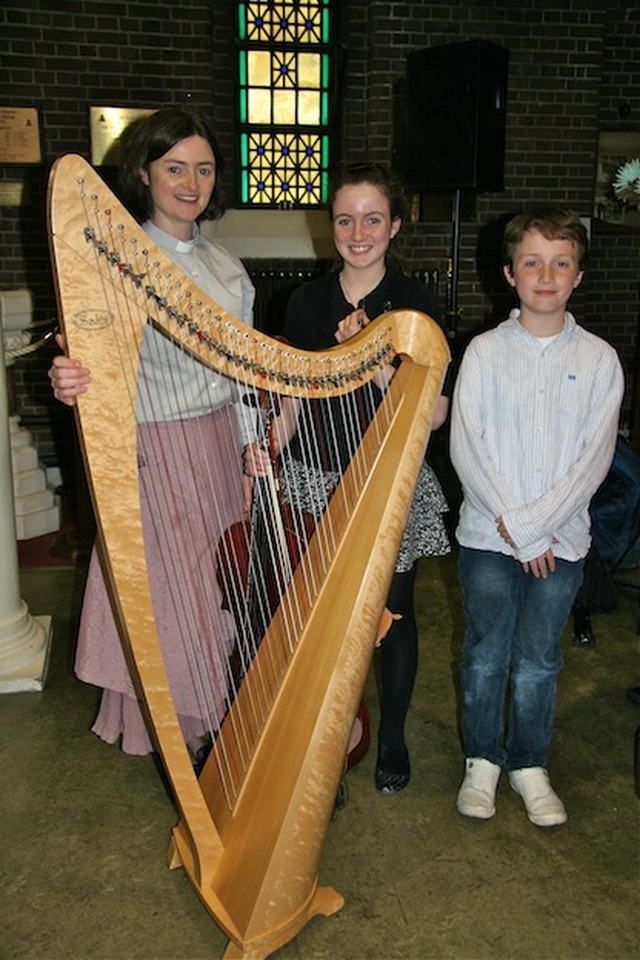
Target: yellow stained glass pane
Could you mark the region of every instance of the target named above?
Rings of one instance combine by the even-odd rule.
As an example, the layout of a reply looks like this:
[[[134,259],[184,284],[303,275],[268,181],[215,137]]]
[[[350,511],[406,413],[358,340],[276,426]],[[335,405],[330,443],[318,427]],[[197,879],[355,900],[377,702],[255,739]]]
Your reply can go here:
[[[299,86],[315,88],[319,88],[321,75],[320,74],[321,59],[320,55],[312,54],[301,54],[298,58],[298,80]]]
[[[308,42],[318,42],[321,40],[320,29],[322,14],[318,3],[300,3],[298,11],[299,35],[299,39]]]
[[[269,38],[270,32],[270,25],[269,2],[251,2],[247,4],[247,16],[248,38],[254,40],[264,40]]]
[[[251,89],[248,92],[248,122],[254,124],[266,124],[272,122],[271,113],[271,95],[269,90]]]
[[[256,163],[267,170],[274,162],[273,144],[271,140],[268,145],[264,146],[260,154],[256,154]]]
[[[293,3],[286,3],[274,2],[272,5],[272,39],[276,42],[283,42],[295,40],[295,11]]]
[[[320,94],[316,91],[306,91],[304,90],[299,92],[299,112],[298,121],[300,124],[313,125],[320,125]]]
[[[248,82],[249,86],[258,86],[269,87],[271,83],[271,53],[268,51],[262,51],[250,50],[248,53]]]
[[[294,124],[296,121],[296,94],[295,90],[278,90],[273,92],[273,122],[277,124]]]
[[[280,54],[274,62],[273,79],[274,86],[286,86],[291,87],[296,84],[296,63],[294,54],[286,53],[288,54]]]
[[[314,171],[318,168],[319,159],[317,155],[307,155],[305,152],[300,156],[299,165],[300,169],[306,172]]]
[[[270,189],[261,189],[258,185],[258,183],[253,177],[250,183],[251,202],[259,204],[261,203],[268,204],[272,203],[272,195]]]

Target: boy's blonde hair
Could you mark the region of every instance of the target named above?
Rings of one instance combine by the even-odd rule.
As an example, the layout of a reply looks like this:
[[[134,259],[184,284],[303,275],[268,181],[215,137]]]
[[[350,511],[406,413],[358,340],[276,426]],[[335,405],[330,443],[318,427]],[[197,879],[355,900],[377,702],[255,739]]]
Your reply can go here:
[[[537,231],[549,240],[563,239],[573,242],[576,247],[579,269],[584,270],[588,253],[588,239],[586,230],[577,213],[570,208],[558,206],[536,206],[522,212],[511,219],[506,225],[503,238],[504,252],[503,262],[512,271],[516,249],[525,234],[531,231]]]

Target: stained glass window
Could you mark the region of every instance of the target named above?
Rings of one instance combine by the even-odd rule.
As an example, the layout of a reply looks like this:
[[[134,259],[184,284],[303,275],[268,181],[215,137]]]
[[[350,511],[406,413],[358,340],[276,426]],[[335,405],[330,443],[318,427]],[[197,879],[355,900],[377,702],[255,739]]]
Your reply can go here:
[[[327,173],[330,162],[331,105],[330,96],[332,77],[330,0],[267,2],[238,2],[238,106],[240,149],[240,204],[250,206],[277,207],[306,207],[325,203],[327,194]]]

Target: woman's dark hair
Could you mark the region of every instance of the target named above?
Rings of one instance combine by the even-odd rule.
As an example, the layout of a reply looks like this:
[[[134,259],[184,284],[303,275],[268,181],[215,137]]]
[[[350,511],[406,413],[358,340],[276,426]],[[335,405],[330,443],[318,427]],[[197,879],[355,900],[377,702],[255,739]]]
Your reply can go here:
[[[339,166],[331,173],[328,202],[329,212],[333,217],[333,207],[336,195],[341,188],[348,185],[356,185],[365,183],[374,185],[385,195],[389,203],[391,219],[405,218],[407,203],[403,185],[395,176],[384,167],[379,164],[371,162],[346,163]]]
[[[122,159],[119,177],[119,193],[122,200],[139,222],[147,221],[153,212],[153,204],[149,187],[143,182],[141,173],[148,170],[150,164],[162,157],[180,141],[193,136],[200,136],[210,144],[215,159],[216,181],[209,204],[198,219],[216,219],[222,214],[223,208],[220,195],[219,179],[224,169],[224,161],[214,133],[208,121],[195,110],[178,106],[170,106],[161,109],[148,116],[133,122],[123,133],[121,139],[121,153]]]
[[[506,224],[503,240],[504,250],[503,263],[509,267],[509,271],[513,272],[513,262],[516,250],[524,235],[531,231],[537,231],[548,240],[567,240],[573,243],[576,248],[579,269],[583,270],[586,264],[588,252],[588,237],[584,225],[575,211],[567,207],[548,205],[541,205],[530,208],[515,216]]]

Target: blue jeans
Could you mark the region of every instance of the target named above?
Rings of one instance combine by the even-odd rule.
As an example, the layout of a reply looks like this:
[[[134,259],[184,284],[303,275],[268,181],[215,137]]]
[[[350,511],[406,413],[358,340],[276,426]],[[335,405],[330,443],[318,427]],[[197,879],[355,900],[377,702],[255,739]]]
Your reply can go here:
[[[482,757],[509,770],[546,765],[546,753],[553,734],[557,680],[563,661],[559,640],[583,577],[584,561],[556,560],[556,570],[543,579],[524,572],[519,561],[503,554],[461,547],[458,567],[466,624],[461,672],[463,700],[462,717],[463,748],[467,757]],[[506,697],[510,680],[509,720],[505,738]]]

